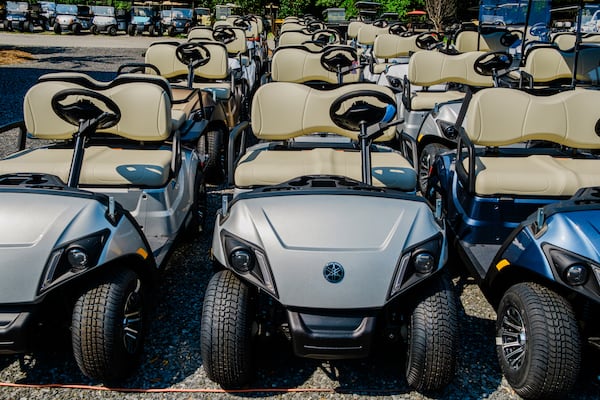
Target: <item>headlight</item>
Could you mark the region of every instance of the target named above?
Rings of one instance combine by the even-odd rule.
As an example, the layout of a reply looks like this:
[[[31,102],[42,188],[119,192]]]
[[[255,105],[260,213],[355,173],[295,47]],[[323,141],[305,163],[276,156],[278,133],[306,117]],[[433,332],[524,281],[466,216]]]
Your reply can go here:
[[[438,120],[435,122],[437,122],[443,135],[449,139],[454,140],[458,135],[458,131],[455,126],[455,123],[442,120]]]
[[[268,292],[275,297],[277,297],[277,292],[265,252],[257,246],[227,233],[223,233],[221,239],[227,259],[227,267],[254,284]]]
[[[544,244],[542,248],[550,264],[553,268],[558,278],[571,287],[583,287],[599,294],[600,276],[596,271],[600,271],[600,266],[593,261],[561,248],[556,247],[549,244]],[[598,282],[594,282],[594,279],[589,279],[590,275],[596,276]]]
[[[388,298],[391,298],[429,276],[438,270],[442,253],[443,239],[443,235],[439,234],[430,239],[404,251],[397,265],[392,286]]]
[[[40,292],[46,291],[50,288],[68,280],[96,266],[99,258],[101,254],[108,235],[108,231],[103,231],[67,244],[53,250],[47,262],[44,276],[40,285]]]

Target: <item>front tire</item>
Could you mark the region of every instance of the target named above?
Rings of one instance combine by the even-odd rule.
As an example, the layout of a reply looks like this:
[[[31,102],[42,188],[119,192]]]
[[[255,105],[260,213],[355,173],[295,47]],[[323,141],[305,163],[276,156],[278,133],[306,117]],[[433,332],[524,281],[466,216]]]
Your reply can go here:
[[[91,25],[90,29],[90,33],[94,35],[98,35],[99,34],[99,30],[97,26],[95,25]]]
[[[581,360],[581,340],[574,312],[568,301],[550,289],[535,283],[527,282],[516,284],[507,290],[499,304],[496,326],[496,349],[502,371],[511,386],[517,394],[528,399],[565,398],[575,383],[580,370]]]
[[[110,26],[107,31],[110,36],[116,36],[117,34],[117,30],[116,26]]]
[[[428,392],[440,389],[447,385],[453,378],[456,366],[456,356],[458,345],[458,309],[456,296],[449,278],[445,274],[434,277],[422,291],[410,318],[408,344],[408,352],[406,366],[406,378],[409,385],[419,391]]]
[[[75,35],[79,35],[81,32],[82,28],[80,24],[74,24],[72,27],[72,31]]]
[[[252,342],[252,301],[250,288],[229,270],[222,270],[213,275],[206,290],[202,314],[200,345],[204,368],[209,378],[225,388],[235,388],[246,384],[250,379],[253,371],[252,364],[253,355]]]
[[[136,31],[137,29],[136,25],[129,25],[127,29],[127,32],[129,36],[135,36]]]
[[[54,33],[57,34],[61,34],[62,30],[60,24],[56,23],[55,23],[53,27]]]
[[[136,365],[142,351],[144,335],[144,318],[145,310],[142,281],[132,269],[113,270],[104,276],[94,285],[85,290],[76,301],[72,318],[72,346],[75,359],[83,374],[93,379],[108,381],[124,378],[130,374]]]

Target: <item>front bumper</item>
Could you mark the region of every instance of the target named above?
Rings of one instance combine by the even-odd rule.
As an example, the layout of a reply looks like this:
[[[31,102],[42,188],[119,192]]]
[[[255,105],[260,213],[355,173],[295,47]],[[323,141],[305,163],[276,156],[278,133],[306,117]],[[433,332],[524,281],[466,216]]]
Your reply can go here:
[[[26,311],[15,308],[8,309],[0,309],[0,354],[10,354],[23,353],[27,351],[29,347],[29,340],[35,314],[31,311]]]
[[[288,310],[287,314],[291,337],[295,354],[300,357],[331,360],[338,359],[344,359],[363,358],[368,356],[371,350],[376,323],[376,316],[329,316],[296,312]]]

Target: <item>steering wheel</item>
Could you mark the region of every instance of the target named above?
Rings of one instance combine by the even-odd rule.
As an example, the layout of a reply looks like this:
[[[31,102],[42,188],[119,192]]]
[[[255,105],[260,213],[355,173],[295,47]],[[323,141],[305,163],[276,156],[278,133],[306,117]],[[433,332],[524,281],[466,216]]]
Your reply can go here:
[[[501,45],[505,47],[510,47],[521,38],[516,33],[507,31],[501,36],[499,40]]]
[[[389,122],[384,120],[392,113],[392,119],[395,114],[396,108],[396,102],[394,98],[382,92],[371,90],[357,90],[343,95],[336,99],[332,104],[329,111],[330,117],[335,124],[341,128],[353,131],[360,131],[361,124],[372,125],[381,122]]]
[[[152,70],[153,73],[157,75],[161,75],[160,70],[155,65],[147,63],[127,63],[119,66],[117,70],[117,75],[128,73],[143,73],[147,74],[149,73],[148,69]]]
[[[408,32],[408,29],[405,24],[397,22],[393,24],[388,27],[388,30],[390,34],[399,35],[403,36],[401,35],[404,33]]]
[[[252,29],[251,28],[251,22],[249,18],[245,17],[237,17],[233,22],[233,26],[242,28],[246,30]]]
[[[235,41],[237,37],[236,33],[233,29],[225,25],[221,25],[214,28],[213,34],[213,38],[217,41],[227,44]]]
[[[377,19],[372,23],[374,27],[384,28],[389,26],[389,22],[387,20],[383,19]]]
[[[358,59],[358,57],[356,49],[351,47],[341,47],[333,46],[323,51],[320,60],[320,64],[328,71],[338,73],[346,74],[350,72],[353,65]]]
[[[55,94],[51,100],[51,106],[54,112],[63,120],[72,125],[79,126],[81,120],[90,121],[97,120],[97,129],[107,129],[117,124],[121,118],[121,111],[115,102],[106,96],[97,92],[86,89],[72,88],[62,90]],[[105,111],[95,103],[99,102],[106,107],[109,111]],[[68,97],[72,97],[71,101],[63,103]],[[91,99],[96,100],[94,103]]]
[[[499,19],[494,21],[494,24],[498,26],[506,26],[506,25],[505,21]]]
[[[541,22],[533,25],[530,29],[530,34],[534,36],[542,37],[542,38],[547,36],[548,34],[548,29],[545,23]]]
[[[311,41],[316,42],[323,43],[323,46],[333,43],[340,43],[340,38],[339,34],[336,30],[330,29],[323,29],[314,32],[311,37]]]
[[[311,33],[326,29],[325,25],[322,22],[314,20],[312,21],[307,23],[306,25],[306,29]]]
[[[492,52],[486,53],[477,58],[474,63],[474,67],[475,71],[481,75],[488,76],[493,75],[494,71],[499,71],[504,69],[508,69],[512,64],[513,59],[512,55],[506,52],[500,52]]]
[[[196,42],[188,42],[179,45],[176,49],[176,56],[179,61],[187,65],[191,65],[195,68],[205,65],[210,61],[210,52],[206,46],[200,43]]]
[[[422,49],[428,50],[432,48],[440,42],[440,38],[438,32],[425,32],[420,34],[416,37],[415,42],[416,46]]]

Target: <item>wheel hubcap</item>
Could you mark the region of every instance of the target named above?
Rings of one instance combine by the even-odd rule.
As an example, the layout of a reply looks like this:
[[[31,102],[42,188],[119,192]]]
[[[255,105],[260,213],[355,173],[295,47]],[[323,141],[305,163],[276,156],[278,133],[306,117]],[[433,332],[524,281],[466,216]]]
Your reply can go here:
[[[515,370],[519,369],[523,364],[526,354],[527,335],[524,321],[520,311],[516,308],[510,305],[507,309],[502,319],[502,323],[500,329],[499,345],[501,346],[503,356],[510,367]]]
[[[423,154],[420,161],[419,175],[419,179],[422,193],[427,189],[427,184],[429,177],[432,164],[431,155],[429,154]]]
[[[128,353],[133,354],[138,350],[142,333],[142,324],[143,300],[141,294],[141,282],[138,278],[136,282],[136,286],[133,291],[131,291],[127,297],[124,308],[123,329],[123,334],[122,332],[124,346]]]

